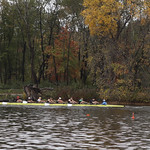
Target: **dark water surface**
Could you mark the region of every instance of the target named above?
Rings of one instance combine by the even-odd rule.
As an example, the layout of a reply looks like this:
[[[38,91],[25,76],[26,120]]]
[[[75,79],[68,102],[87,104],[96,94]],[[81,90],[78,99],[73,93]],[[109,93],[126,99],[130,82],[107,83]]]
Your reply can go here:
[[[45,150],[64,149],[92,149],[109,150],[116,149],[114,150],[127,149],[132,150],[136,149],[140,149],[150,150],[150,107],[142,106],[144,107],[130,107],[128,106],[124,108],[107,108],[85,107],[60,107],[38,106],[0,106],[0,149],[5,150],[12,150],[10,149],[21,150],[25,149],[34,150],[41,149]],[[131,117],[133,112],[135,113],[135,117],[134,121]],[[88,113],[91,116],[87,116]]]

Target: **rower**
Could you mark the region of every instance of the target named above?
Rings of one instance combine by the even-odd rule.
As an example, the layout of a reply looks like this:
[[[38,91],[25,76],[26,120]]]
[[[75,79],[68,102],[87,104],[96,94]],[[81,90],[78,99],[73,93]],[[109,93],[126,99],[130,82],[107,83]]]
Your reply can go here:
[[[87,102],[83,100],[83,99],[82,97],[79,101],[79,104],[87,104]]]
[[[79,101],[79,104],[81,104],[83,100],[83,99],[82,97]]]
[[[90,104],[98,104],[100,103],[95,100],[96,99],[91,99],[93,100],[90,100]]]
[[[60,96],[57,101],[56,102],[56,103],[63,104],[64,104],[64,102],[61,98]]]
[[[78,103],[74,100],[73,100],[72,96],[68,101],[69,104],[76,104]]]
[[[41,97],[39,97],[37,101],[37,102],[41,102]]]
[[[47,101],[47,103],[54,104],[56,102],[51,98],[50,97]]]
[[[36,101],[33,101],[31,97],[28,97],[27,102],[30,103],[34,103]]]
[[[22,103],[22,101],[18,95],[17,98],[16,102],[18,103]]]

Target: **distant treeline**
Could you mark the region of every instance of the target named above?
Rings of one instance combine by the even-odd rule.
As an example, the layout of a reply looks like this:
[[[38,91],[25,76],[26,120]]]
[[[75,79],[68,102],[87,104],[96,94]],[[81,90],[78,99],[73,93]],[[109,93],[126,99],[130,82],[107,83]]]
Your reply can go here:
[[[103,0],[98,1],[94,0],[21,0],[2,0],[0,3],[0,83],[4,85],[16,82],[24,83],[29,82],[38,85],[42,82],[54,83],[57,85],[64,83],[67,85],[77,84],[81,83],[85,86],[89,85],[97,88],[96,92],[103,98],[112,98],[117,100],[122,99],[128,100],[130,95],[130,99],[135,100],[140,97],[144,100],[149,101],[150,77],[150,2],[144,0],[130,1],[119,1],[113,0],[109,1]]]

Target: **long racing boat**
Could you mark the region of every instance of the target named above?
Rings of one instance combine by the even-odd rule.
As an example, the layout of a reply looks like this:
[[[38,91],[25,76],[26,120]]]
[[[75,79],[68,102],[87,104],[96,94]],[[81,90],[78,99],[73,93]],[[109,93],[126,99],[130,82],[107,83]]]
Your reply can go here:
[[[62,106],[71,107],[69,106],[78,107],[124,107],[124,105],[106,105],[96,104],[98,105],[90,104],[61,104],[55,103],[57,104],[43,103],[28,103],[25,101],[23,101],[23,103],[8,102],[0,102],[0,105],[21,105],[36,106]]]

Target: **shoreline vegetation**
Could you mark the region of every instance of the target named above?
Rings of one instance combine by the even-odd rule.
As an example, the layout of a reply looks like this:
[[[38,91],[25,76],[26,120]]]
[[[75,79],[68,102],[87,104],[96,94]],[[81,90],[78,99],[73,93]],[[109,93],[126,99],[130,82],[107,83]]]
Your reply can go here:
[[[93,98],[101,103],[104,98],[108,103],[143,104],[148,105],[150,102],[150,34],[150,2],[145,0],[135,1],[130,0],[126,2],[113,0],[109,1],[103,0],[99,1],[89,0],[78,0],[74,1],[70,0],[36,1],[16,1],[4,0],[0,2],[0,100],[4,100],[11,101],[15,100],[17,96],[24,100],[30,97],[35,101],[40,97],[46,100],[51,97],[56,100],[60,97],[65,101],[72,97],[77,101],[81,98],[88,102]],[[40,90],[45,87],[47,87],[47,90]],[[26,84],[27,86],[25,91]]]
[[[79,99],[83,97],[84,101],[88,102],[89,103],[93,98],[101,104],[104,98],[105,100],[106,98],[107,103],[111,105],[123,105],[142,106],[150,106],[150,97],[148,93],[140,91],[132,92],[128,93],[124,91],[124,94],[123,92],[119,92],[119,90],[115,91],[114,89],[111,93],[109,90],[102,91],[92,87],[77,88],[69,86],[58,86],[54,88],[52,89],[54,90],[45,90],[40,93],[39,96],[43,98],[41,99],[47,101],[51,96],[54,100],[57,100],[60,96],[66,102],[67,102],[69,98],[73,97],[73,98],[78,104]],[[14,102],[18,96],[23,100],[27,100],[27,96],[24,91],[23,88],[17,89],[7,89],[1,88],[0,91],[0,102]]]

